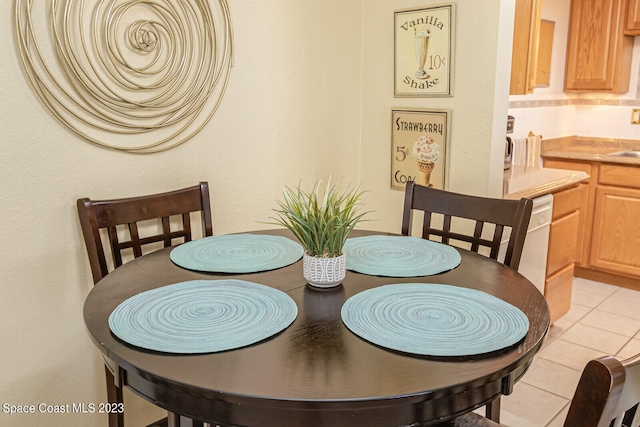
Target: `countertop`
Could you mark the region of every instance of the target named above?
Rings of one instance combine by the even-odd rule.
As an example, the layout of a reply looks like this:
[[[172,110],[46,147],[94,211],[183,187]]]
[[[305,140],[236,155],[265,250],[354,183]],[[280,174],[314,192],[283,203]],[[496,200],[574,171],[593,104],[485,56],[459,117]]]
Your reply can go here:
[[[612,153],[629,150],[640,151],[640,140],[634,140],[615,139],[601,138],[592,138],[572,136],[568,137],[543,140],[541,146],[541,157],[556,158],[575,160],[594,161],[632,165],[640,165],[640,158],[627,157],[611,155]]]
[[[541,141],[541,157],[596,162],[614,163],[624,165],[640,165],[640,158],[628,157],[612,155],[612,153],[629,150],[640,151],[640,140],[634,140],[572,136],[559,138],[545,139]],[[504,170],[503,191],[503,198],[508,199],[532,198],[557,191],[574,185],[589,178],[587,173],[578,171],[513,165],[510,169]]]
[[[587,173],[580,171],[513,165],[511,168],[504,171],[503,188],[503,198],[517,200],[521,198],[533,198],[567,188],[575,185],[589,178]]]

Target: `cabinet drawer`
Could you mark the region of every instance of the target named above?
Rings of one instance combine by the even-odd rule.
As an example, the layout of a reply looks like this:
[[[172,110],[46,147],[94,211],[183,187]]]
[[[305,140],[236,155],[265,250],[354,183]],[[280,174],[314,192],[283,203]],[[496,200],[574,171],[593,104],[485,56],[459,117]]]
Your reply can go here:
[[[635,188],[640,188],[640,166],[623,166],[605,163],[600,166],[599,181],[597,181],[601,184],[623,186]]]
[[[580,171],[586,172],[590,176],[592,175],[591,164],[586,162],[572,161],[548,158],[543,158],[543,166],[546,168],[560,169]],[[585,183],[590,181],[586,180]]]
[[[578,186],[561,191],[553,194],[554,198],[552,219],[555,220],[579,209],[581,205],[583,192],[581,186]]]
[[[576,211],[558,220],[552,222],[550,227],[549,244],[547,266],[547,276],[554,273],[569,264],[573,264],[575,258],[578,234],[579,216],[579,211]]]
[[[570,264],[553,275],[548,277],[547,278],[545,284],[545,298],[550,309],[551,323],[553,324],[556,320],[569,311],[571,302],[572,285],[574,273],[574,265]]]

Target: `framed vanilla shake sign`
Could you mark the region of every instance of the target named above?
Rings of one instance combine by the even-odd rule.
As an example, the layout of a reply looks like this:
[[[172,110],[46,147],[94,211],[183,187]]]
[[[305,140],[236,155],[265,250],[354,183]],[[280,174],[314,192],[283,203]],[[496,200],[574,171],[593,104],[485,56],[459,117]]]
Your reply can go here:
[[[395,55],[395,96],[402,97],[419,97],[452,96],[453,56],[455,16],[454,3],[418,9],[401,10],[394,13]]]
[[[439,189],[445,189],[448,166],[450,115],[449,110],[421,109],[392,109],[392,118],[391,189],[404,189],[408,181],[413,181],[420,185],[432,187]]]

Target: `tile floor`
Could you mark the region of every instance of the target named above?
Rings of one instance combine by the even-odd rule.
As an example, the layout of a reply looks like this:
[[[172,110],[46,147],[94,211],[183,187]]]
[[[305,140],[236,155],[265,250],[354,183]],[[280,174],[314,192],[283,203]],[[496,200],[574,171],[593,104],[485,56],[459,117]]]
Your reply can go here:
[[[512,395],[502,397],[501,423],[510,427],[562,427],[572,397],[581,374],[582,370],[589,360],[604,355],[613,355],[622,360],[640,352],[640,292],[579,278],[574,279],[571,310],[553,325],[542,348],[536,356],[529,370],[515,386]]]

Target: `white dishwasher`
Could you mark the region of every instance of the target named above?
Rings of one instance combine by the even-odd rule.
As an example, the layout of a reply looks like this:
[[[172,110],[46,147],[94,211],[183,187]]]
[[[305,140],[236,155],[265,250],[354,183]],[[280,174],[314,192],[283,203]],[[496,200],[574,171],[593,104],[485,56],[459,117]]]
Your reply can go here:
[[[543,295],[546,277],[546,269],[550,228],[552,216],[553,202],[553,196],[548,194],[533,199],[533,206],[531,219],[528,228],[518,272],[531,281]],[[498,258],[503,260],[511,230],[506,230],[501,246],[501,254]]]

